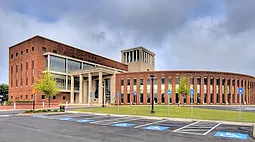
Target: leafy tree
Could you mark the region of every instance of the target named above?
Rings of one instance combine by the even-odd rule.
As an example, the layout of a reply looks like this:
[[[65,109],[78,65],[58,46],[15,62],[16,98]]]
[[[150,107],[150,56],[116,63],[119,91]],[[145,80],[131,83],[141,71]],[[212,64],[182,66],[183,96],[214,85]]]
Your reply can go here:
[[[58,90],[60,90],[57,86],[57,84],[55,80],[53,75],[49,72],[48,71],[44,73],[42,74],[44,75],[41,75],[35,84],[35,89],[39,91],[40,93],[44,94],[46,98],[46,103],[48,98],[48,103],[47,108],[48,110],[48,105],[50,105],[50,97],[55,96],[59,93]]]
[[[189,87],[187,85],[187,78],[185,77],[181,77],[180,80],[180,84],[178,89],[177,92],[179,96],[179,99],[181,94],[183,97],[183,99],[185,95],[187,99],[187,95],[189,95]]]
[[[8,84],[2,83],[4,84],[0,84],[0,95],[2,95],[3,96],[2,101],[8,101]]]

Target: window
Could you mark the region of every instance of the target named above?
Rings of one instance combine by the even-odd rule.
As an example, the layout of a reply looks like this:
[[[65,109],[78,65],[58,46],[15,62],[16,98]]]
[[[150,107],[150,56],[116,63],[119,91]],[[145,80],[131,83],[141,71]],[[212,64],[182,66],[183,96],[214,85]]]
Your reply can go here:
[[[56,100],[56,96],[53,96],[53,100]]]
[[[176,84],[179,84],[180,82],[180,78],[178,77],[176,77]]]
[[[150,85],[150,78],[147,78],[147,85]]]
[[[95,90],[94,95],[95,93],[95,98],[98,98],[99,90],[99,80],[94,81],[96,82],[95,85]]]
[[[54,74],[54,77],[58,88],[59,87],[61,89],[66,89],[66,76],[64,75],[60,75]]]
[[[16,53],[16,58],[18,55],[18,53]]]
[[[143,101],[143,93],[141,93],[140,96],[140,102],[142,105]]]
[[[28,100],[28,95],[26,95],[26,100]]]
[[[34,60],[32,60],[32,86],[34,83]]]
[[[55,50],[53,50],[53,53],[57,53],[57,51]]]
[[[121,86],[124,86],[124,81],[125,80],[121,79]]]
[[[164,85],[165,83],[165,78],[161,78],[161,85]]]
[[[18,87],[18,64],[16,64],[16,87]]]
[[[42,95],[42,100],[45,100],[45,95]]]
[[[158,98],[158,94],[156,93],[154,93],[154,102],[157,103]]]
[[[22,100],[22,95],[20,95],[20,99]]]
[[[153,81],[154,85],[157,85],[157,78],[154,78],[154,83]]]
[[[165,96],[163,92],[161,98],[162,99],[162,103],[165,103]]]
[[[11,87],[13,87],[13,66],[11,66]]]
[[[130,79],[127,79],[127,84],[129,87],[130,83]]]
[[[66,59],[54,56],[50,56],[50,70],[53,71],[65,73],[66,71]]]
[[[197,84],[200,85],[201,85],[201,78],[199,78],[201,77],[197,78]]]
[[[13,54],[12,53],[11,58],[13,58]]]
[[[21,51],[21,57],[23,55],[23,51]]]
[[[140,81],[140,85],[143,85],[143,78],[141,78]]]
[[[194,78],[192,76],[190,79],[190,84],[194,84]]]
[[[76,61],[70,60],[68,60],[68,73],[72,73],[73,71],[81,69],[81,63]]]
[[[28,86],[28,60],[26,63],[26,86]]]
[[[137,61],[139,61],[139,50],[137,50]]]
[[[21,76],[20,74],[21,80],[21,88],[23,85],[23,63],[21,63],[21,74],[20,72]]]
[[[46,48],[44,47],[42,47],[43,54],[44,53],[46,52]]]
[[[147,93],[147,104],[151,103],[150,102],[150,93]]]
[[[32,94],[31,97],[32,101],[34,98]]]
[[[121,103],[124,103],[124,94],[121,94]]]
[[[66,99],[66,96],[63,96],[63,101],[67,100]]]
[[[13,100],[13,96],[11,96],[11,100]]]
[[[127,94],[127,103],[130,103],[130,94]]]
[[[171,85],[172,85],[172,80],[171,76],[168,80],[168,84]]]
[[[137,85],[137,81],[138,80],[134,79],[134,85]]]
[[[34,51],[34,47],[32,47],[32,51]]]
[[[26,49],[26,53],[28,53],[28,49]]]

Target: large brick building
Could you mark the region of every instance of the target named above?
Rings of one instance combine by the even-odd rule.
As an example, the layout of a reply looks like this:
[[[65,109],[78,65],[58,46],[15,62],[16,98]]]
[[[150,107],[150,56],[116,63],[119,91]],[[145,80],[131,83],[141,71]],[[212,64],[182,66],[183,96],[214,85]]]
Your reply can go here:
[[[111,103],[131,104],[135,102],[138,104],[150,104],[152,101],[152,92],[151,75],[154,74],[154,101],[158,104],[168,104],[168,99],[171,104],[184,103],[189,104],[193,102],[196,104],[238,104],[239,100],[237,88],[242,87],[244,90],[244,95],[242,95],[242,104],[255,104],[255,77],[248,75],[225,72],[199,71],[155,71],[155,54],[152,52],[142,47],[138,47],[121,51],[121,63],[86,51],[60,43],[40,36],[36,36],[10,47],[9,50],[9,100],[15,101],[20,100],[32,100],[31,91],[36,80],[42,72],[48,70],[54,75],[61,93],[51,99],[54,103],[61,104],[67,102],[73,104],[86,104],[90,103],[99,104]],[[178,95],[177,90],[179,86],[180,80],[183,76],[187,78],[187,85],[190,89],[194,89],[195,93],[194,97]],[[45,95],[36,92],[35,98],[37,105],[45,101]],[[166,91],[170,89],[172,93],[169,99]],[[134,92],[137,91],[136,99],[134,99]],[[117,92],[121,95],[117,96]]]

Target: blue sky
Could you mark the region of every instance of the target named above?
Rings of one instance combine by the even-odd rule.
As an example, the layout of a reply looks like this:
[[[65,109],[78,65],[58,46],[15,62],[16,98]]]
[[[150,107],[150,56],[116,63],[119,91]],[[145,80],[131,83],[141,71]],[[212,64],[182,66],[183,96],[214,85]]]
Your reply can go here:
[[[255,44],[254,40],[255,34],[255,20],[252,13],[255,13],[255,0],[249,0],[242,1],[238,0],[163,0],[158,1],[152,0],[77,0],[73,1],[67,0],[0,0],[0,16],[1,20],[0,25],[0,53],[2,54],[0,62],[0,83],[8,81],[8,47],[18,42],[36,35],[44,36],[95,53],[120,61],[120,50],[127,48],[138,46],[143,46],[156,53],[156,69],[161,70],[209,70],[238,72],[246,74],[254,75],[255,65]]]

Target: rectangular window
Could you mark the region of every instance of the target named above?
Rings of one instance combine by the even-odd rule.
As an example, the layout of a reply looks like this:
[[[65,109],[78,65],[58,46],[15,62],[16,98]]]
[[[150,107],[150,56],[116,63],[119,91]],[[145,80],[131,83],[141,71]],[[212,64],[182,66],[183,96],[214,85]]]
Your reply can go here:
[[[13,54],[12,53],[11,58],[13,58]]]
[[[147,85],[150,85],[150,78],[147,78]]]
[[[32,51],[34,51],[34,47],[32,47]]]
[[[32,85],[34,85],[34,60],[32,60]]]
[[[154,85],[157,85],[157,78],[154,78]]]
[[[11,96],[11,100],[13,100],[13,96]]]
[[[63,75],[54,74],[54,77],[58,88],[62,89],[66,89],[66,77],[67,76]]]
[[[46,48],[44,47],[42,47],[43,54],[44,53],[46,52]]]
[[[28,100],[28,95],[26,95],[26,100]]]
[[[164,85],[165,83],[165,78],[161,78],[161,85]]]
[[[201,78],[199,78],[201,77],[197,78],[197,84],[200,85],[201,85]]]
[[[130,79],[128,77],[127,82],[128,87],[130,84]]]
[[[147,104],[150,104],[150,93],[147,93]]]
[[[21,74],[20,72],[21,76],[20,74],[21,80],[21,88],[23,85],[23,63],[21,63]]]
[[[53,50],[53,53],[57,53],[57,51],[55,50]]]
[[[16,58],[18,55],[18,53],[16,53]]]
[[[66,96],[63,96],[63,101],[67,100],[66,99]]]
[[[20,99],[22,100],[22,95],[20,95]]]
[[[138,49],[137,51],[137,61],[139,61],[139,53],[140,53]]]
[[[26,53],[28,53],[28,49],[26,49]]]
[[[143,93],[141,93],[140,96],[140,103],[143,104]]]
[[[45,95],[42,95],[42,100],[45,100]]]
[[[192,76],[190,79],[190,84],[194,84],[194,78]]]
[[[81,63],[76,61],[70,60],[68,60],[68,73],[72,73],[74,71],[81,69]]]
[[[21,51],[21,57],[23,55],[23,51]]]
[[[176,84],[179,84],[180,82],[180,81],[179,77],[176,77]]]
[[[170,78],[172,77],[168,78],[168,84],[171,85],[172,85],[172,78]]]
[[[124,79],[121,79],[121,86],[124,86]]]
[[[53,96],[53,100],[56,100],[56,96]]]
[[[28,86],[28,60],[26,63],[26,86]]]
[[[137,85],[137,81],[138,80],[134,79],[134,85]]]
[[[13,87],[13,66],[11,66],[11,87]]]
[[[18,87],[18,64],[16,64],[16,87]]]
[[[124,101],[124,94],[121,94],[121,102],[123,105]]]
[[[141,78],[140,81],[140,85],[143,85],[143,78]]]

